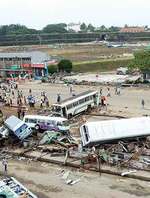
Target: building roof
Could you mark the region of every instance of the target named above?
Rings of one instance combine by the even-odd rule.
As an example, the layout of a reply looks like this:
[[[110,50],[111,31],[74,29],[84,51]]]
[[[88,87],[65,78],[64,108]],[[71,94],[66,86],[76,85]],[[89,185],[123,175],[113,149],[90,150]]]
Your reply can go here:
[[[143,27],[123,27],[125,28],[121,28],[120,32],[122,32],[127,33],[125,32],[130,33],[143,32],[145,32],[145,28]]]
[[[18,58],[16,57],[21,58],[31,58],[31,62],[34,63],[41,63],[46,62],[51,60],[51,57],[46,53],[38,51],[32,51],[30,52],[22,52],[10,53],[12,52],[5,53],[1,52],[3,53],[0,53],[0,58]]]

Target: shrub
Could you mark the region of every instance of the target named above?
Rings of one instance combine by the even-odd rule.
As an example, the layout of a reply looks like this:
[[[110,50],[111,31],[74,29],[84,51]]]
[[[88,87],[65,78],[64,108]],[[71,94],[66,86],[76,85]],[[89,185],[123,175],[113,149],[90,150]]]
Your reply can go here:
[[[48,68],[48,73],[51,74],[55,73],[59,70],[58,69],[57,65],[49,65]]]
[[[70,60],[64,59],[62,60],[58,63],[58,70],[64,72],[68,72],[69,74],[72,70],[72,62]]]

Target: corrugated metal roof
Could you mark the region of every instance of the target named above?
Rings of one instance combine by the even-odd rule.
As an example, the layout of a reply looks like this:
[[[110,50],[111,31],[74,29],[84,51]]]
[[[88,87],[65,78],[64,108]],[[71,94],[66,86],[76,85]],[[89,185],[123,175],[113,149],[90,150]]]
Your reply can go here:
[[[34,63],[43,63],[43,62],[51,60],[51,57],[46,53],[38,51],[32,51],[30,52],[22,52],[10,53],[12,52],[6,53],[0,53],[0,58],[18,58],[16,57],[21,58],[31,58],[31,62]]]

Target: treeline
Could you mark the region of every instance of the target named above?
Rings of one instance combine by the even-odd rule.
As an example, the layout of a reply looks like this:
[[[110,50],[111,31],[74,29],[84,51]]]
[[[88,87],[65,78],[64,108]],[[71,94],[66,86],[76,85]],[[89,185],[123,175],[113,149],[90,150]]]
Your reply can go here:
[[[64,23],[60,23],[58,24],[49,24],[46,26],[41,30],[32,29],[27,27],[23,25],[18,24],[4,25],[0,26],[0,35],[7,35],[30,34],[37,34],[54,33],[75,33],[75,30],[66,24]],[[86,25],[85,23],[82,23],[78,31],[80,33],[97,32],[101,31],[110,32],[116,32],[120,30],[120,29],[121,28],[112,26],[108,28],[103,25],[99,27],[95,27],[91,24]]]
[[[111,41],[117,41],[121,42],[128,41],[141,41],[150,40],[150,32],[136,33],[120,33],[119,31],[119,27],[115,27],[113,26],[109,28],[102,26],[98,28],[96,28],[91,24],[85,25],[87,24],[83,23],[80,26],[80,31],[77,33],[67,27],[67,24],[63,23],[59,23],[61,24],[50,24],[45,27],[41,30],[31,29],[23,25],[14,24],[10,25],[6,25],[0,26],[0,45],[2,46],[13,45],[20,45],[41,44],[66,43],[88,42],[95,41],[100,41],[104,40]]]

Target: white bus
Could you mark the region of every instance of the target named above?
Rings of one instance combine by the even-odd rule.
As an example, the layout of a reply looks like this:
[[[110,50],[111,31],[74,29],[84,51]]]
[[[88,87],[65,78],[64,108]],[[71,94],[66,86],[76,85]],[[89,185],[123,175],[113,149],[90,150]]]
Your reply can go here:
[[[68,121],[66,118],[56,117],[45,116],[33,115],[25,115],[23,120],[29,127],[34,128],[37,130],[41,130],[45,131],[47,130],[64,131],[68,131],[70,128]]]
[[[117,140],[128,139],[134,139],[138,137],[145,137],[150,135],[150,117],[141,117],[139,118],[122,119],[118,120],[109,120],[93,122],[88,122],[81,126],[80,129],[81,139],[83,147],[84,146],[90,146],[96,144],[110,142]]]
[[[52,105],[52,112],[55,114],[59,114],[60,116],[68,118],[68,119],[82,112],[97,106],[99,105],[99,95],[98,91],[88,91],[84,92],[75,96],[62,101],[60,103],[56,103]]]

